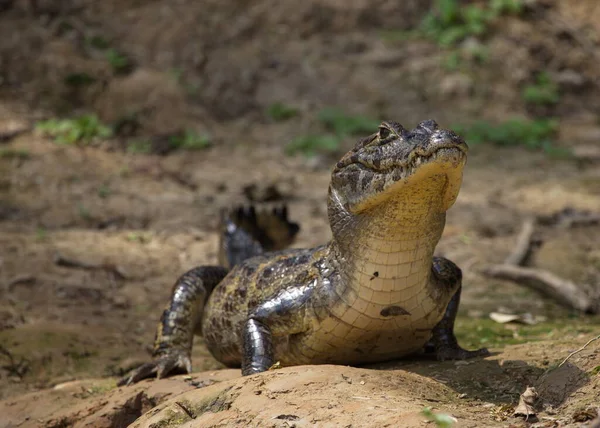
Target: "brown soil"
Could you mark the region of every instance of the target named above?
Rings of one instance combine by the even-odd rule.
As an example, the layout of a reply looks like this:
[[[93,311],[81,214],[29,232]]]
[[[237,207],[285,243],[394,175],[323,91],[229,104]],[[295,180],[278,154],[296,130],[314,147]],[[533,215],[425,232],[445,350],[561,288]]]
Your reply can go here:
[[[495,355],[487,360],[462,362],[405,361],[365,368],[333,367],[296,367],[238,380],[238,372],[221,368],[198,340],[193,353],[194,375],[115,389],[113,379],[147,358],[156,322],[174,280],[189,267],[215,262],[219,210],[246,201],[245,187],[274,185],[303,229],[295,245],[301,248],[323,243],[329,235],[325,206],[329,169],[336,156],[307,159],[285,156],[283,146],[295,136],[322,132],[314,112],[335,104],[352,113],[396,119],[409,127],[430,116],[445,126],[481,118],[499,122],[513,116],[554,116],[560,120],[559,144],[581,153],[597,154],[600,143],[598,69],[600,7],[592,0],[574,2],[536,1],[524,17],[502,17],[485,40],[490,52],[487,64],[450,71],[441,66],[447,53],[426,40],[389,41],[381,32],[413,28],[430,6],[425,2],[311,0],[289,3],[264,0],[252,2],[202,1],[15,2],[0,17],[0,400],[0,426],[126,426],[148,410],[137,425],[188,423],[195,426],[424,426],[423,407],[453,415],[462,427],[524,424],[508,417],[526,386],[535,384],[540,394],[540,426],[583,423],[598,405],[600,351],[598,340],[559,369],[543,374],[598,332],[598,320],[569,312],[550,300],[514,284],[484,277],[479,271],[485,264],[501,262],[513,247],[523,219],[530,214],[551,214],[566,208],[597,211],[600,206],[600,165],[591,158],[557,159],[519,147],[473,146],[461,194],[449,216],[445,236],[437,251],[458,263],[466,274],[459,331],[486,332],[479,324],[493,311],[505,310],[547,317],[547,340],[495,348]],[[541,228],[544,243],[530,263],[582,284],[600,284],[600,229],[597,225],[575,229]],[[94,147],[58,145],[29,129],[35,121],[76,111],[96,112],[107,123],[135,116],[135,129]],[[172,151],[168,155],[127,153],[123,148],[134,138],[156,138],[155,152],[163,153],[162,136],[188,128],[212,135],[213,147],[197,152]],[[544,69],[560,84],[561,102],[540,111],[522,102],[520,89]],[[103,52],[88,42],[96,36],[131,59],[130,69],[115,74]],[[265,109],[279,101],[299,108],[299,116],[281,123],[267,118]],[[76,72],[93,76],[91,84],[75,87],[64,80]],[[504,333],[518,339],[518,328],[507,324]]]

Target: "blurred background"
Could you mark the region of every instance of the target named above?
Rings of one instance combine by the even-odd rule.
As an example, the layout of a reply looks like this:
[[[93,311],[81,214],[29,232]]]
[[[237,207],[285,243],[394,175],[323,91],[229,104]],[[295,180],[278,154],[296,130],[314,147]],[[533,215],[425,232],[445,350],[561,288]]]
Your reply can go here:
[[[494,346],[589,334],[598,328],[598,319],[513,282],[490,278],[481,273],[486,264],[501,263],[514,248],[525,217],[542,219],[535,233],[536,249],[527,264],[560,275],[588,291],[600,284],[600,233],[595,222],[577,227],[556,227],[559,218],[600,212],[600,6],[596,0],[561,1],[557,0],[306,0],[302,1],[160,0],[0,0],[0,398],[82,377],[117,376],[149,357],[155,326],[174,280],[189,267],[216,262],[219,210],[242,203],[289,204],[291,219],[302,224],[296,246],[314,246],[329,238],[325,201],[331,165],[362,137],[374,133],[381,119],[396,120],[409,129],[426,119],[435,119],[442,127],[454,129],[466,138],[472,149],[460,198],[450,214],[439,252],[457,262],[466,273],[458,337],[467,347]],[[194,351],[194,370],[219,367],[199,341]],[[531,324],[508,324],[492,321],[490,312],[525,316]]]

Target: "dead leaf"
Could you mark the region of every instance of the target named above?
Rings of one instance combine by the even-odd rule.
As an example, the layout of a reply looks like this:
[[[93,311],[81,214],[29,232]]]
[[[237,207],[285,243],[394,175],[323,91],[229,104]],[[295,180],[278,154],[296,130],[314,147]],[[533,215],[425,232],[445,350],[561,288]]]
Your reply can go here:
[[[527,419],[530,417],[535,417],[536,413],[534,409],[534,405],[537,400],[539,396],[535,388],[533,387],[527,387],[525,391],[520,396],[519,402],[514,411],[512,416],[519,416],[524,417]]]
[[[515,314],[509,314],[493,312],[488,315],[495,322],[503,324],[512,322],[530,325],[534,325],[538,323],[538,320],[534,318],[532,314],[528,313],[523,314],[519,315]]]

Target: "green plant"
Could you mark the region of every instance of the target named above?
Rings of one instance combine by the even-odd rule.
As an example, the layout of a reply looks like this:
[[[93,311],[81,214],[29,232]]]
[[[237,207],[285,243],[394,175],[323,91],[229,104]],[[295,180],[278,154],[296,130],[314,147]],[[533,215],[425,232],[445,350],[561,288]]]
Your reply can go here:
[[[130,153],[147,154],[151,153],[152,149],[152,144],[149,140],[143,139],[132,140],[127,142],[127,146],[126,151]],[[128,175],[129,171],[124,169],[121,173],[122,177]]]
[[[152,237],[148,234],[141,232],[130,232],[126,237],[126,238],[129,242],[133,242],[146,243],[150,241]]]
[[[108,41],[102,36],[89,36],[85,38],[85,44],[89,46],[94,48],[104,50],[102,49],[107,49],[110,45]]]
[[[183,133],[169,137],[169,142],[171,146],[177,149],[190,150],[200,150],[209,147],[211,143],[211,138],[207,135],[201,135],[191,130],[187,130]]]
[[[443,64],[446,69],[452,71],[458,69],[460,65],[462,60],[459,52],[458,51],[454,51],[447,55]]]
[[[555,104],[559,101],[560,97],[558,90],[558,86],[546,72],[541,72],[536,77],[535,83],[527,86],[523,89],[522,94],[523,99],[528,103],[540,105],[546,105]]]
[[[86,220],[91,220],[92,218],[91,212],[81,203],[80,202],[77,206],[79,216],[83,219]]]
[[[558,124],[556,120],[550,119],[524,120],[522,119],[511,119],[507,121],[496,125],[486,121],[478,121],[468,126],[457,126],[453,127],[458,133],[463,135],[469,144],[477,144],[487,142],[503,146],[515,146],[522,145],[533,149],[542,148],[551,143],[551,139],[557,128]]]
[[[118,74],[119,73],[124,73],[130,70],[132,64],[128,58],[124,55],[115,49],[111,48],[106,51],[106,57],[114,72]]]
[[[277,122],[284,121],[290,119],[298,115],[298,109],[294,107],[288,106],[280,102],[277,102],[272,104],[268,107],[266,112],[268,117]]]
[[[43,226],[42,228],[41,226],[36,229],[36,239],[40,241],[43,240],[45,240],[47,237],[47,231]]]
[[[298,137],[291,141],[285,148],[286,154],[293,155],[300,152],[306,156],[313,156],[319,153],[334,153],[338,151],[340,147],[341,139],[338,137],[330,135],[308,135],[304,136]]]
[[[97,193],[100,198],[107,198],[112,192],[110,188],[106,185],[102,185],[102,186],[98,188]]]
[[[486,142],[492,143],[501,146],[523,146],[529,149],[540,149],[551,155],[560,156],[568,156],[569,153],[554,146],[553,138],[556,132],[559,123],[554,119],[545,118],[533,120],[513,119],[507,121],[496,125],[486,121],[478,121],[468,126],[460,125],[454,126],[453,129],[464,137],[469,144],[478,144]]]
[[[2,149],[1,149],[0,150],[0,158],[5,159],[22,159],[22,160],[30,158],[30,153],[25,150]]]
[[[425,36],[434,40],[442,46],[452,46],[470,36],[480,36],[486,33],[491,22],[495,20],[499,15],[509,13],[520,13],[523,7],[522,0],[492,0],[481,5],[475,4],[461,6],[458,0],[436,0],[432,11],[427,14],[421,24],[420,30]]]
[[[358,135],[370,133],[377,129],[379,122],[376,121],[370,118],[356,115],[349,115],[337,108],[327,108],[320,111],[318,115],[319,121],[328,129],[334,132],[337,136],[342,137],[350,135]]]
[[[44,134],[53,138],[56,142],[64,144],[74,144],[79,143],[88,144],[97,139],[104,139],[112,137],[112,129],[102,124],[98,117],[93,115],[85,115],[70,119],[51,119],[37,123],[36,128]]]
[[[182,79],[183,79],[184,71],[182,68],[176,67],[171,69],[168,72],[171,78],[178,83],[181,83]]]
[[[518,15],[522,13],[524,7],[523,0],[490,0],[490,6],[493,11],[497,14],[513,14]]]
[[[426,15],[421,25],[421,30],[424,35],[434,40],[442,46],[451,46],[461,41],[471,35],[480,35],[485,32],[488,24],[495,16],[491,10],[482,8],[477,5],[472,5],[461,7],[457,0],[436,0],[434,10]]]
[[[430,407],[425,407],[420,413],[425,417],[430,421],[431,421],[438,427],[444,428],[451,427],[457,420],[453,417],[447,414],[441,413],[434,413]]]

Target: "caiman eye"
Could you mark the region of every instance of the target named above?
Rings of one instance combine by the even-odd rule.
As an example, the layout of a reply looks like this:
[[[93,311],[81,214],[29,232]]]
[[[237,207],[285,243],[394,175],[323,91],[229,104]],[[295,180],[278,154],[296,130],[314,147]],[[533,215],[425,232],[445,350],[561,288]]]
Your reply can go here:
[[[388,128],[382,127],[380,127],[378,132],[380,140],[384,140],[386,139],[390,136],[391,132]]]

